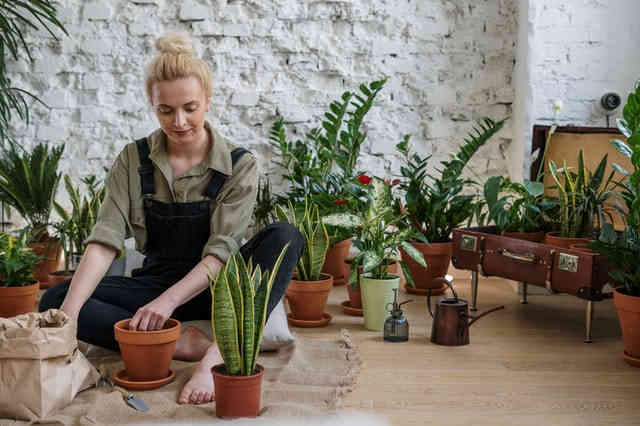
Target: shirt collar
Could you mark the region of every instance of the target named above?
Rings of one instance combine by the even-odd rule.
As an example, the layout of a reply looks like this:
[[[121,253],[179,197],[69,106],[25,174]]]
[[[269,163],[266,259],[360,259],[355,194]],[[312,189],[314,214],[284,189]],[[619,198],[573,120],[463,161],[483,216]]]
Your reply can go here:
[[[191,169],[188,173],[190,175],[202,174],[209,169],[216,170],[226,175],[230,176],[232,173],[231,151],[230,146],[231,142],[226,138],[220,135],[211,125],[207,120],[204,125],[206,131],[211,135],[212,145],[208,158],[197,166]],[[167,136],[160,128],[150,136],[150,159],[161,168],[165,168],[170,169],[166,147],[167,141]]]

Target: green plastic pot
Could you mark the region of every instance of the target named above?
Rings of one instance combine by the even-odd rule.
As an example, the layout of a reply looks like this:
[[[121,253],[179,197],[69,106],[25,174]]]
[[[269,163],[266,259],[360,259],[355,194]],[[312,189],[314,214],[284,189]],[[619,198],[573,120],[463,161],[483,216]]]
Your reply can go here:
[[[394,299],[394,294],[393,289],[399,289],[400,277],[396,276],[389,279],[374,279],[368,274],[360,277],[360,283],[364,316],[365,328],[374,331],[382,331],[385,320],[389,314],[386,308],[387,304],[392,303]]]

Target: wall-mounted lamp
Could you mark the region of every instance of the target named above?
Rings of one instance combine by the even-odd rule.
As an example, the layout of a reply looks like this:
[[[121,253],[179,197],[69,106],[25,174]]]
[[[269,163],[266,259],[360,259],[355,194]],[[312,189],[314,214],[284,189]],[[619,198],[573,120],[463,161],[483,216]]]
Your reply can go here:
[[[604,111],[606,117],[607,127],[610,127],[610,116],[615,114],[618,109],[620,108],[622,99],[618,93],[612,92],[608,92],[601,96],[600,102],[600,106]]]

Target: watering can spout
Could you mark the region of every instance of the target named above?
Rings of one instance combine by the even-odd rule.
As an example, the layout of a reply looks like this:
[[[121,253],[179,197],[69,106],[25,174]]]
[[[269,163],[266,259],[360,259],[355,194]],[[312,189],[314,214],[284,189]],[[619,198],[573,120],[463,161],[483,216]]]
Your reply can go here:
[[[473,316],[469,315],[469,319],[470,317],[471,319],[468,323],[469,328],[474,322],[475,322],[484,316],[489,314],[498,310],[504,309],[504,306],[498,306],[482,313],[476,316]]]

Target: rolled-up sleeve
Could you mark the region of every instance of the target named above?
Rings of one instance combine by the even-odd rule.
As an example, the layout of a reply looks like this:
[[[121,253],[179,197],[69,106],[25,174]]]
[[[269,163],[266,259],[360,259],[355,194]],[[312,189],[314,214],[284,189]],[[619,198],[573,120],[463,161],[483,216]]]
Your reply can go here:
[[[228,179],[216,200],[210,223],[210,236],[203,250],[203,257],[214,254],[221,262],[226,262],[231,254],[239,250],[242,238],[246,235],[247,229],[250,223],[256,200],[258,175],[255,158],[249,154],[245,154],[234,168],[232,177]]]
[[[108,175],[105,187],[105,196],[102,204],[95,224],[89,237],[85,240],[85,244],[94,243],[99,243],[107,245],[114,248],[120,253],[124,248],[124,240],[127,235],[129,211],[128,178],[128,159],[126,149],[118,156]]]

